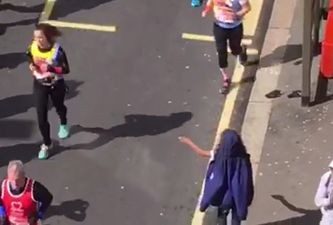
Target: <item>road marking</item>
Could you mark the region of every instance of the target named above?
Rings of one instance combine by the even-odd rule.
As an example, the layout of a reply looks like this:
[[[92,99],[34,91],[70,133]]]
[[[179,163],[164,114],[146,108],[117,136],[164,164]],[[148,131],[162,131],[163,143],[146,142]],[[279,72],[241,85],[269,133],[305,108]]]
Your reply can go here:
[[[213,42],[215,41],[214,36],[204,35],[189,33],[182,33],[182,38],[184,39],[191,40],[202,41]],[[252,39],[243,39],[242,42],[242,44],[247,45],[251,45],[252,43]]]
[[[106,32],[114,32],[116,31],[116,27],[114,26],[109,26],[92,24],[80,23],[67,22],[63,21],[51,20],[46,20],[42,22],[45,23],[47,23],[57,27],[69,28],[86,30],[90,30]]]
[[[240,85],[236,85],[233,89],[231,89],[229,93],[226,97],[225,101],[220,118],[215,138],[213,146],[214,149],[220,141],[220,136],[223,131],[224,130],[229,127],[236,100]],[[258,23],[262,6],[264,0],[250,0],[252,7],[251,11],[244,20],[244,36],[248,36],[253,37],[255,33]],[[244,67],[242,66],[236,60],[236,63],[233,74],[232,81],[234,83],[240,83],[242,79],[244,71]],[[199,200],[193,216],[191,225],[204,225],[204,215],[206,214],[199,211]],[[256,171],[253,171],[253,174],[256,174]]]
[[[213,42],[215,41],[213,36],[205,35],[194,34],[188,33],[182,33],[182,37],[183,39],[199,41]],[[247,54],[250,55],[258,55],[258,50],[253,48],[248,48],[247,50]],[[242,44],[245,45],[251,45],[252,43],[252,39],[242,39]],[[228,53],[231,53],[231,50],[228,45]]]
[[[66,21],[49,20],[49,18],[53,10],[56,0],[46,0],[44,8],[39,19],[39,23],[47,23],[57,27],[69,28],[78,29],[89,30],[107,32],[115,32],[117,27],[113,26],[100,25],[94,24],[83,23],[65,22]]]
[[[182,37],[183,39],[194,40],[201,41],[214,42],[214,38],[213,36],[205,35],[196,34],[188,33],[182,33]]]
[[[39,23],[41,23],[43,21],[47,20],[50,16],[54,7],[56,0],[46,0],[45,3],[44,9],[43,10],[39,19]]]
[[[197,34],[186,33],[182,33],[182,38],[185,39],[195,41],[202,41],[213,42],[215,41],[213,36]],[[250,55],[258,55],[258,50],[253,48],[248,48],[247,50],[247,54]],[[242,39],[242,44],[245,45],[251,45],[252,43],[252,39]],[[228,47],[228,53],[231,53],[229,46]]]

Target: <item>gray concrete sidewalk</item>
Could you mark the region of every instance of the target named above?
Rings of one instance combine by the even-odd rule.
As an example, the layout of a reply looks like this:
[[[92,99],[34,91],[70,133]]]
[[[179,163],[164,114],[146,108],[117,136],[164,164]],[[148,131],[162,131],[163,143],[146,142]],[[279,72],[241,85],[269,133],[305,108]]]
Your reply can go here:
[[[257,81],[252,94],[248,109],[248,114],[243,127],[244,140],[256,160],[254,162],[255,167],[258,167],[256,179],[255,197],[247,224],[252,225],[284,225],[288,224],[297,225],[313,225],[318,224],[321,216],[320,211],[314,206],[314,196],[321,175],[328,170],[328,165],[332,158],[332,143],[330,139],[333,126],[333,101],[327,101],[308,108],[301,108],[300,98],[287,98],[292,91],[301,90],[302,66],[301,58],[302,38],[302,16],[301,0],[294,1],[278,1],[279,9],[274,8],[273,16],[263,52]],[[314,96],[317,85],[317,80],[319,57],[316,57],[313,63],[312,96]],[[282,95],[274,99],[267,99],[264,95],[275,89],[281,91]],[[292,9],[292,23],[288,26],[286,15],[279,12]],[[258,125],[264,134],[264,145],[260,146],[260,131],[255,130]],[[260,120],[261,117],[268,118],[265,128]],[[332,94],[332,84],[328,85],[328,95]],[[257,112],[257,117],[250,116]],[[288,43],[282,44],[283,39]],[[274,15],[277,22],[274,24]]]

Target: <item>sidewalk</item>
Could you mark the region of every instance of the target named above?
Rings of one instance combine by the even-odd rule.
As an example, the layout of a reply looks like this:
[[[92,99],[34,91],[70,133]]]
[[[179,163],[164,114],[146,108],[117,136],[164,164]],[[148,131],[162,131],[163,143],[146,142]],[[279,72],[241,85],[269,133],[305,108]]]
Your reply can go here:
[[[332,158],[332,143],[330,139],[333,126],[333,100],[307,108],[301,108],[300,98],[288,98],[287,95],[296,90],[301,90],[302,68],[301,58],[302,40],[302,0],[289,1],[281,0],[275,2],[274,9],[261,58],[260,68],[257,75],[257,80],[251,96],[242,132],[245,143],[254,159],[254,167],[256,174],[255,189],[256,193],[254,201],[251,207],[247,225],[289,225],[313,225],[318,224],[321,216],[320,211],[314,206],[314,197],[320,177],[328,169],[328,165]],[[312,96],[314,96],[317,83],[319,56],[313,61]],[[274,99],[267,99],[264,95],[275,89],[281,90],[282,95]],[[261,146],[260,135],[262,131],[264,135],[263,145]],[[329,86],[329,96],[333,89]],[[285,46],[283,40],[288,40]],[[290,15],[290,22],[286,15]],[[258,131],[255,127],[261,127]]]

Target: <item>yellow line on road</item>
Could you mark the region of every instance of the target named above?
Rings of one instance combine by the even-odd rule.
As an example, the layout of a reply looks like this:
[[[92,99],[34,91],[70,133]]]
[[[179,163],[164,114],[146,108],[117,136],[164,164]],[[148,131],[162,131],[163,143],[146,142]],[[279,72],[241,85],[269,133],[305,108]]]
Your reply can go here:
[[[220,118],[215,138],[214,145],[214,149],[220,140],[220,136],[224,129],[228,128],[230,125],[230,123],[240,85],[236,85],[233,89],[231,89],[229,93],[226,97],[225,101]],[[264,0],[250,0],[252,7],[252,11],[249,13],[244,21],[244,35],[252,37],[256,34],[255,33],[258,23],[262,6]],[[235,83],[240,83],[242,79],[244,71],[244,67],[237,62],[236,63],[235,68],[233,73],[232,82]],[[205,214],[199,211],[199,205],[197,205],[193,216],[191,225],[204,225],[204,218]]]
[[[229,127],[232,116],[233,111],[237,97],[240,85],[236,85],[231,89],[226,98],[225,101],[223,109],[219,122],[217,132],[214,143],[214,147],[216,147],[220,140],[220,135],[223,131],[224,130]],[[235,67],[232,79],[232,83],[240,83],[242,79],[244,71],[244,67],[237,62],[235,66]]]
[[[185,39],[194,40],[203,41],[214,42],[214,38],[213,36],[205,35],[196,34],[186,33],[182,33],[182,38]]]
[[[39,19],[39,23],[40,22],[47,20],[50,16],[54,7],[56,0],[46,0],[45,3],[45,5],[43,10]]]
[[[39,22],[40,23],[47,23],[57,27],[70,28],[88,30],[100,31],[105,32],[115,32],[117,27],[113,26],[109,26],[92,24],[82,23],[67,22],[54,20],[49,20],[49,18],[53,10],[56,0],[45,0],[45,5],[40,17]]]
[[[182,37],[183,39],[192,40],[201,41],[214,42],[214,38],[213,36],[205,35],[196,34],[190,33],[182,33]],[[252,44],[252,40],[250,39],[243,39],[242,42],[242,44],[246,45],[250,45]]]
[[[213,147],[214,148],[216,147],[220,140],[220,136],[223,131],[224,130],[229,127],[230,122],[232,117],[232,115],[236,100],[239,88],[239,85],[236,85],[235,87],[231,89],[226,98],[221,116],[219,122]],[[235,66],[235,68],[232,79],[232,83],[239,83],[241,82],[244,70],[244,67],[237,62]],[[195,210],[191,225],[204,225],[204,219],[205,213],[200,212],[198,206],[197,206],[196,210]]]
[[[183,39],[192,40],[201,41],[214,42],[214,37],[212,36],[207,35],[203,35],[187,33],[182,33],[182,37]],[[248,48],[247,50],[247,54],[250,55],[258,55],[258,50],[253,48]],[[251,45],[252,43],[252,39],[243,39],[242,42],[242,44],[247,45]],[[228,46],[228,53],[231,53],[231,50]]]
[[[114,32],[116,31],[116,27],[114,26],[109,26],[92,24],[82,23],[67,22],[63,21],[51,20],[45,20],[44,23],[47,23],[57,27],[70,28],[88,30],[100,31],[105,32]]]

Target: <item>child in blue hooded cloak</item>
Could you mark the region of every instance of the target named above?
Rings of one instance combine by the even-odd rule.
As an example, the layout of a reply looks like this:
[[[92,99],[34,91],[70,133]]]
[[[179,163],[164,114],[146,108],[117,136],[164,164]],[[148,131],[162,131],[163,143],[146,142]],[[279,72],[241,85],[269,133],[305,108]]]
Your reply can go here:
[[[200,202],[200,211],[204,212],[209,206],[213,206],[218,207],[218,217],[223,225],[227,225],[227,216],[231,210],[232,214],[232,225],[240,225],[242,220],[246,220],[248,212],[248,207],[251,203],[253,198],[254,192],[252,172],[252,168],[250,160],[250,156],[247,152],[245,147],[240,137],[236,131],[227,128],[222,134],[217,148],[210,151],[205,151],[192,142],[188,137],[179,137],[180,142],[186,144],[195,152],[199,155],[205,157],[210,157],[204,182],[204,187]]]

